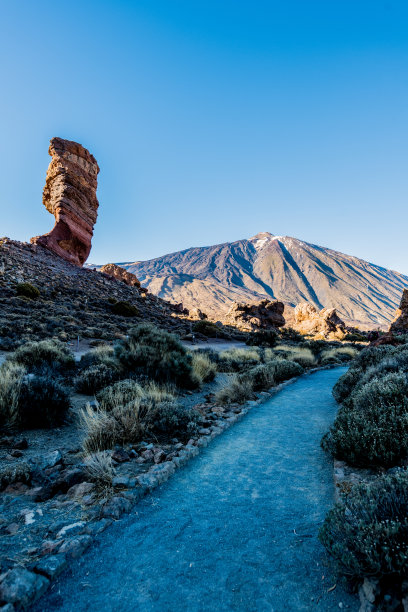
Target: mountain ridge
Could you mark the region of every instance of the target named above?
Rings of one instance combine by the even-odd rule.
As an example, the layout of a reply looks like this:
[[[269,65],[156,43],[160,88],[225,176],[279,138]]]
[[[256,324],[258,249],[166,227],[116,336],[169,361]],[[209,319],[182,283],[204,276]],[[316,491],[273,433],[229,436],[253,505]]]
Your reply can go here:
[[[285,303],[285,317],[291,320],[291,311],[300,302],[311,302],[318,308],[335,307],[347,323],[357,325],[363,328],[378,327],[387,328],[399,303],[403,289],[408,286],[408,276],[385,268],[356,257],[287,236],[275,236],[268,232],[261,232],[250,238],[204,247],[193,247],[145,261],[123,262],[118,264],[136,275],[149,290],[160,297],[173,302],[182,302],[186,308],[199,308],[215,320],[224,318],[233,301],[255,301],[263,299],[277,299]]]

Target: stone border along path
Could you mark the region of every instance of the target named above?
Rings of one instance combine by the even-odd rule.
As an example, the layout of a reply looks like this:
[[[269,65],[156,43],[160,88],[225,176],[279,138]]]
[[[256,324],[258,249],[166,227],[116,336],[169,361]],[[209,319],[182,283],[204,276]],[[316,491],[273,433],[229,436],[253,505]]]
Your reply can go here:
[[[258,406],[243,420],[225,434],[152,496],[144,498],[128,516],[97,536],[95,545],[67,572],[60,577],[33,610],[44,612],[55,610],[67,611],[170,611],[243,610],[248,611],[359,610],[357,598],[343,590],[331,573],[325,552],[317,538],[318,529],[334,500],[333,465],[320,448],[320,439],[333,420],[337,407],[331,396],[331,388],[346,368],[324,369],[301,377],[272,398]],[[206,440],[218,434],[214,431]]]

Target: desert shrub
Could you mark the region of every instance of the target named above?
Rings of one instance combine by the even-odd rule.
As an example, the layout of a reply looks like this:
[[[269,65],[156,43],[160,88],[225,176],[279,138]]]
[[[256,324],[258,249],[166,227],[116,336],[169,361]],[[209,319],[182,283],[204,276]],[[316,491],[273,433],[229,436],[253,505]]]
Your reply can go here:
[[[168,437],[181,436],[190,436],[196,433],[198,428],[199,413],[195,410],[172,401],[158,403],[149,413],[147,423],[148,429],[158,435],[164,435]]]
[[[115,475],[115,470],[112,461],[111,453],[104,451],[100,451],[86,456],[84,461],[85,467],[89,481],[95,484],[97,497],[105,498],[111,496],[113,492],[113,479]]]
[[[258,364],[261,359],[261,353],[259,349],[232,348],[220,352],[219,357],[219,367],[220,371],[229,372],[238,372],[244,369]]]
[[[100,408],[108,412],[119,406],[123,406],[142,399],[149,400],[154,403],[164,401],[169,401],[173,400],[175,396],[175,392],[172,387],[159,385],[153,381],[141,384],[133,379],[125,379],[107,387],[101,391],[96,395]]]
[[[370,367],[374,366],[380,363],[385,357],[390,355],[393,351],[393,347],[386,345],[385,346],[373,347],[368,347],[362,350],[356,357],[353,364],[353,367],[360,368],[365,371]]]
[[[40,296],[40,292],[38,288],[30,283],[21,283],[17,284],[16,289],[17,295],[31,299],[36,299]]]
[[[256,332],[252,332],[246,342],[246,344],[250,346],[273,347],[277,344],[279,337],[278,331],[274,329],[268,330],[261,330]]]
[[[346,399],[351,393],[354,387],[358,382],[362,376],[363,372],[362,368],[353,366],[344,374],[340,377],[334,386],[332,392],[334,397],[336,401],[340,403]]]
[[[147,402],[140,398],[124,406],[116,406],[109,413],[99,407],[95,409],[88,404],[80,413],[80,422],[85,434],[83,445],[85,453],[90,454],[112,448],[117,444],[135,443],[141,440],[146,430],[146,422],[148,414],[152,407],[151,402]]]
[[[27,484],[31,481],[32,470],[30,466],[27,462],[23,461],[13,465],[4,467],[0,469],[0,491],[4,490],[8,486],[15,483],[20,482]]]
[[[215,363],[211,361],[210,357],[202,353],[198,353],[194,352],[192,355],[192,362],[193,374],[200,384],[214,380],[217,372],[217,367]]]
[[[118,378],[118,371],[113,369],[102,363],[99,364],[91,366],[81,371],[75,379],[74,384],[76,391],[86,394],[94,394],[98,391],[111,384]]]
[[[75,367],[75,360],[71,352],[61,342],[52,340],[43,340],[38,342],[32,341],[20,346],[13,354],[9,356],[7,360],[26,366],[28,370],[34,370],[46,366],[62,372],[67,369],[71,369]]]
[[[352,347],[336,347],[322,351],[320,356],[320,360],[322,364],[326,364],[332,362],[340,362],[349,361],[355,358],[357,354],[357,350]]]
[[[131,329],[128,337],[117,344],[115,351],[116,355],[122,366],[130,372],[145,374],[159,381],[173,383],[181,387],[190,389],[197,387],[197,382],[194,376],[192,364],[192,356],[175,336],[159,329],[150,324],[144,323]]]
[[[316,359],[310,348],[280,344],[275,347],[276,353],[284,356],[288,360],[293,361],[306,368],[316,366]]]
[[[139,311],[136,306],[132,305],[129,301],[118,301],[111,305],[111,310],[113,314],[122,316],[127,317],[134,317],[139,315]]]
[[[268,366],[273,369],[273,376],[277,385],[294,377],[301,375],[304,371],[303,367],[298,363],[283,359],[272,361]]]
[[[276,384],[274,375],[275,373],[274,363],[272,362],[267,364],[263,364],[253,367],[239,375],[239,380],[244,383],[246,382],[254,391],[265,391],[272,387]]]
[[[320,532],[320,539],[337,563],[342,573],[355,578],[393,576],[406,576],[408,571],[408,473],[404,470],[395,474],[382,476],[369,485],[361,484],[353,486],[348,496],[344,499],[344,503],[338,504],[328,513]]]
[[[14,411],[13,419],[13,423],[21,429],[29,429],[46,428],[61,425],[64,421],[70,406],[70,400],[68,391],[59,382],[48,376],[30,375],[24,378],[20,386],[17,410]]]
[[[112,369],[118,369],[119,365],[116,359],[115,354],[114,348],[108,345],[103,345],[97,347],[81,356],[79,366],[82,370],[96,365],[102,364],[107,366]]]
[[[281,339],[284,341],[298,342],[302,342],[303,340],[303,336],[297,331],[290,327],[284,327],[279,330],[280,332]]]
[[[22,365],[15,363],[6,361],[0,368],[0,426],[13,426],[15,420],[18,413],[20,390],[27,370]]]
[[[195,333],[199,333],[206,336],[211,338],[224,337],[225,333],[214,323],[210,321],[206,320],[200,320],[193,323],[192,328]]]
[[[233,404],[235,403],[240,404],[244,403],[248,400],[253,399],[254,393],[251,381],[247,379],[241,380],[238,376],[234,375],[230,381],[215,394],[215,398],[216,402],[223,405],[228,404]]]
[[[328,434],[323,440],[323,446],[338,458],[345,460],[353,465],[364,466],[376,465],[381,466],[393,466],[408,456],[408,383],[405,373],[391,373],[379,378],[375,378],[354,392],[348,403],[341,406],[333,426]]]

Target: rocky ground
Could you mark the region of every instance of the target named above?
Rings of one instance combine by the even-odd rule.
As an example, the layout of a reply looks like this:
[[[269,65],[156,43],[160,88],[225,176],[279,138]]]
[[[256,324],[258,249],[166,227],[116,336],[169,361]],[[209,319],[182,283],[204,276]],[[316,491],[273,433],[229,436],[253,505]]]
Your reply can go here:
[[[132,323],[151,321],[160,327],[176,333],[183,337],[191,332],[191,322],[178,316],[176,309],[170,304],[136,287],[131,287],[105,274],[86,268],[81,268],[63,260],[52,252],[40,246],[18,242],[3,238],[0,242],[0,349],[8,350],[27,340],[56,337],[64,341],[80,338],[100,338],[112,340],[124,334]],[[35,300],[17,295],[17,284],[29,282],[40,290],[40,296]],[[113,313],[115,302],[128,302],[136,308],[135,316],[127,317]]]

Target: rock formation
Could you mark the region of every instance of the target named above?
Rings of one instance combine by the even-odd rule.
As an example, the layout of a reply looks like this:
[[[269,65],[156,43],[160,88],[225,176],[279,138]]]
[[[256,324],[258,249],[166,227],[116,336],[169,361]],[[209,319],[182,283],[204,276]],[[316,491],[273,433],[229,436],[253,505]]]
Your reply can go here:
[[[390,328],[390,332],[395,334],[408,333],[408,289],[404,289],[403,292],[399,308],[396,312],[395,317],[392,322]]]
[[[223,322],[227,325],[231,325],[243,331],[249,332],[281,327],[286,323],[283,315],[284,309],[284,303],[277,301],[264,300],[258,303],[247,304],[234,302]]]
[[[302,303],[297,305],[294,311],[295,321],[294,328],[301,333],[311,335],[321,335],[325,337],[330,336],[340,338],[344,336],[346,329],[344,321],[338,316],[335,308],[324,308],[318,311],[313,304],[307,303]]]
[[[55,227],[47,234],[30,239],[32,243],[41,245],[51,250],[67,261],[80,266],[84,264],[90,252],[93,233],[93,228],[97,218],[98,201],[96,195],[99,167],[94,157],[81,144],[59,138],[53,138],[50,142],[49,153],[52,158],[47,171],[46,182],[43,193],[43,203],[47,210],[55,216]]]
[[[125,269],[115,264],[110,263],[105,265],[100,268],[100,272],[105,274],[125,283],[126,285],[140,287],[140,283],[136,276]]]

